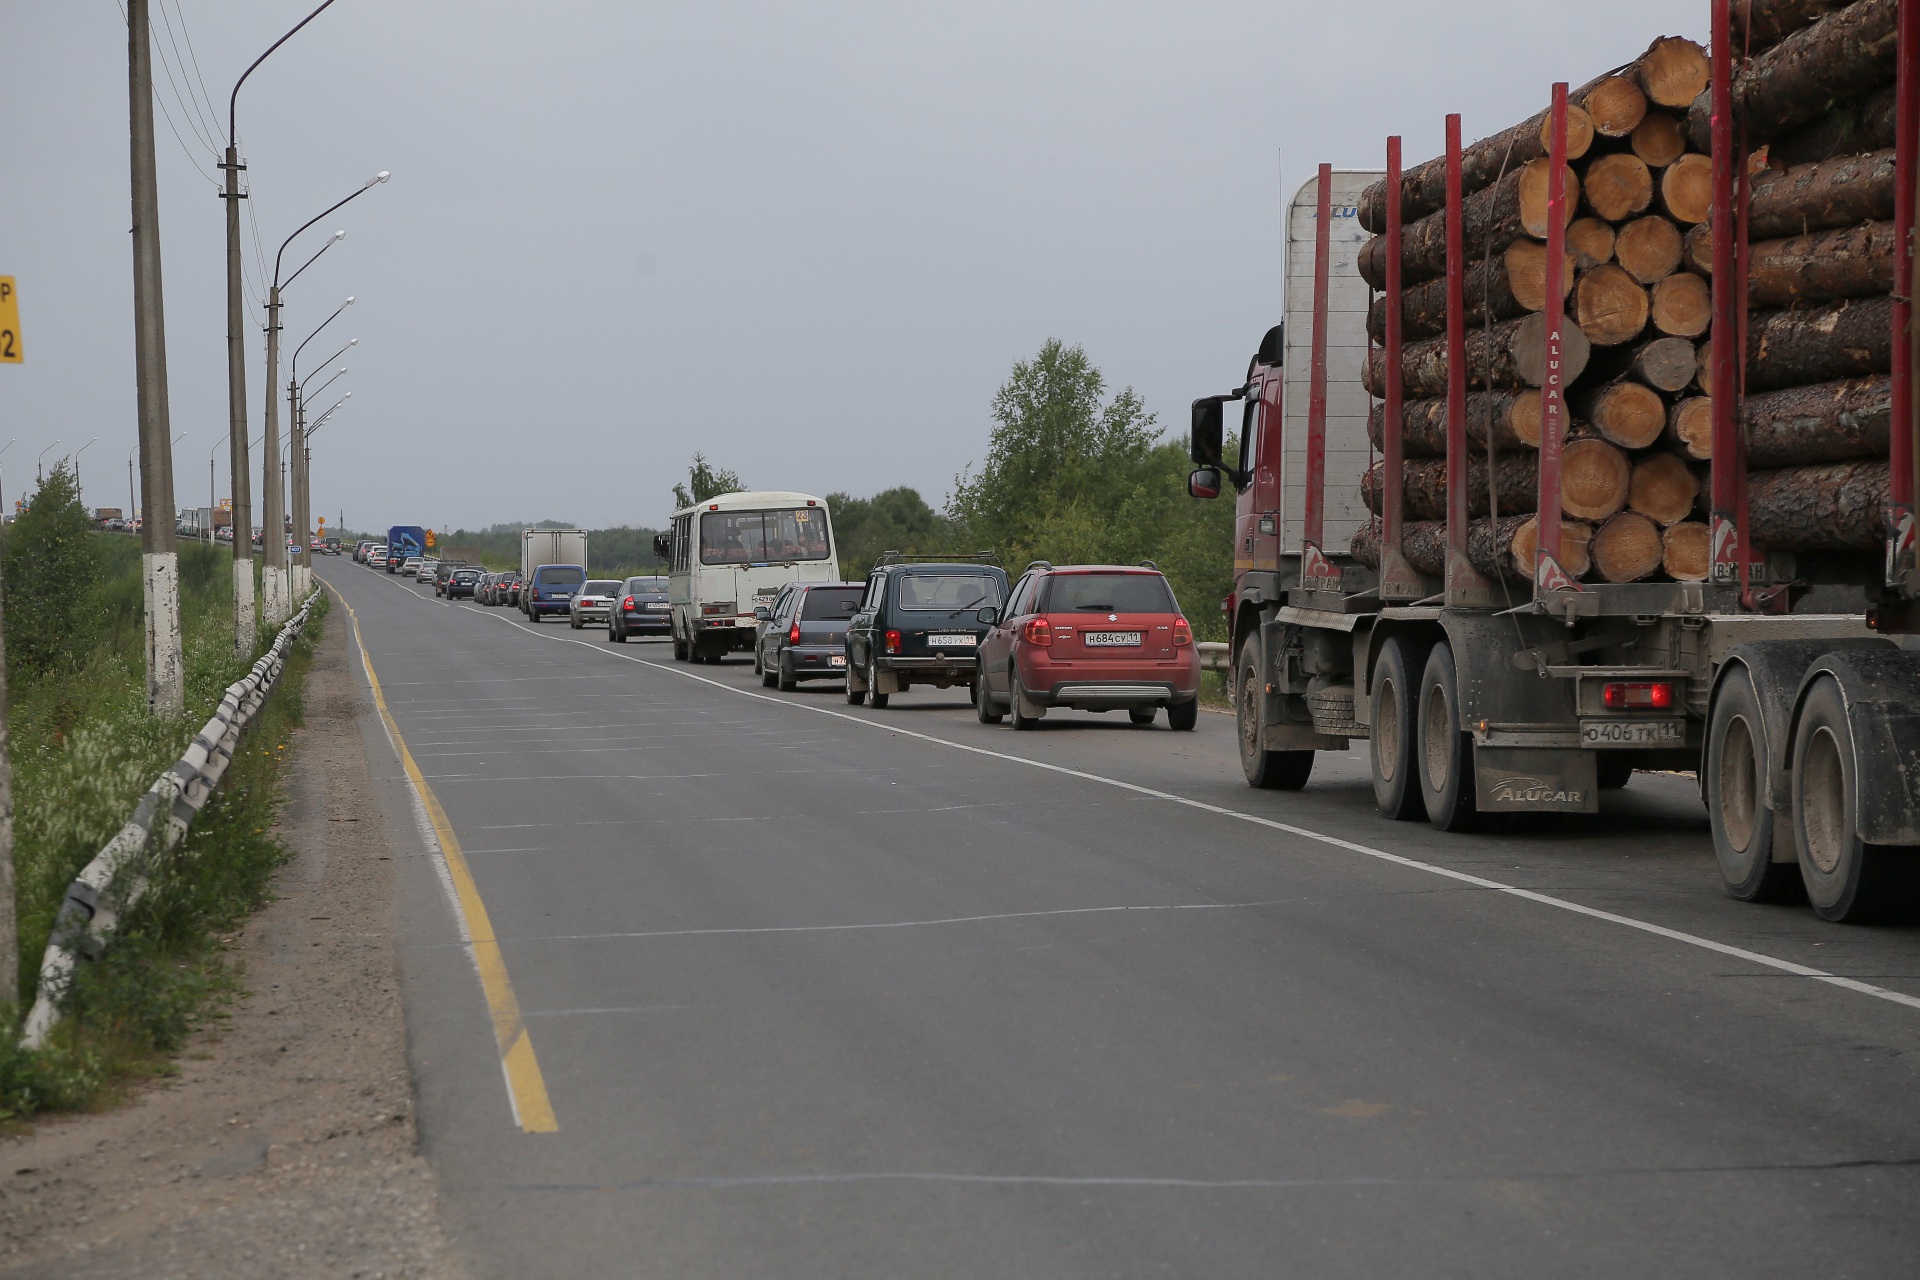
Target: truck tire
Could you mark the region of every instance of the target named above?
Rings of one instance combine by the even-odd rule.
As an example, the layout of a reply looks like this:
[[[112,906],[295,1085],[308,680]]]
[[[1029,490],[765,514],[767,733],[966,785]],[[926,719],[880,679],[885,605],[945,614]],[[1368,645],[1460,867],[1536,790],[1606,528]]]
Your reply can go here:
[[[1419,687],[1417,723],[1420,794],[1431,826],[1444,832],[1473,831],[1478,821],[1472,765],[1472,747],[1468,735],[1460,729],[1459,701],[1456,670],[1450,645],[1443,642],[1430,651]]]
[[[1596,753],[1596,771],[1597,787],[1602,790],[1622,789],[1629,785],[1635,772],[1637,752],[1610,750]]]
[[[1261,748],[1264,725],[1261,719],[1265,684],[1260,661],[1260,643],[1257,635],[1249,635],[1241,644],[1235,678],[1236,727],[1243,773],[1249,785],[1257,789],[1298,790],[1304,787],[1312,771],[1315,753],[1311,751],[1272,751]]]
[[[1773,861],[1776,813],[1765,801],[1769,793],[1772,756],[1751,675],[1744,664],[1735,663],[1719,684],[1709,718],[1704,766],[1703,789],[1717,864],[1728,892],[1739,901],[1774,902],[1798,896],[1801,880],[1796,864]]]
[[[1410,637],[1393,637],[1385,642],[1372,676],[1370,746],[1371,774],[1377,809],[1396,821],[1417,821],[1427,817],[1417,775],[1417,685],[1423,671],[1428,647]]]
[[[1829,675],[1818,678],[1805,695],[1792,752],[1792,786],[1796,843],[1801,877],[1816,914],[1829,921],[1849,923],[1892,922],[1911,918],[1920,887],[1920,849],[1866,844],[1857,834],[1855,743],[1838,681]]]
[[[688,643],[675,632],[672,641],[673,651],[672,656],[675,661],[688,661],[690,657],[690,649]]]

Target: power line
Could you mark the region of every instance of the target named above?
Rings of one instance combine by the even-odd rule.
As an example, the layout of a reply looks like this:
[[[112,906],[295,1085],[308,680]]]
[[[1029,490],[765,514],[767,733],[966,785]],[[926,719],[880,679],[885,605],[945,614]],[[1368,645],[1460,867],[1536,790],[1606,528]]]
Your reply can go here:
[[[212,131],[217,141],[219,136],[217,125],[218,113],[206,85],[197,60],[197,54],[190,36],[181,0],[174,0],[174,5],[179,22],[181,38],[185,41],[202,97],[206,103],[210,115],[215,124]]]
[[[182,56],[164,0],[155,0],[164,24],[167,28],[168,41],[173,50],[173,62],[168,62],[163,48],[160,60],[177,101],[182,103],[183,113],[190,115],[189,124],[197,125],[196,134],[213,152],[218,153],[219,147],[214,137],[215,132],[202,108],[201,102],[193,93],[193,85],[186,75],[185,61]],[[180,71],[179,80],[175,80],[174,63],[178,63]],[[181,94],[180,82],[186,83],[186,94]]]
[[[195,169],[206,180],[217,189],[220,184],[202,167],[193,150],[185,142],[167,109],[164,98],[159,94],[156,81],[153,94],[153,99],[181,148]],[[115,0],[116,6],[122,14],[123,20],[130,26],[130,18],[122,0]],[[165,63],[164,54],[160,60]],[[149,33],[151,37],[151,23]]]

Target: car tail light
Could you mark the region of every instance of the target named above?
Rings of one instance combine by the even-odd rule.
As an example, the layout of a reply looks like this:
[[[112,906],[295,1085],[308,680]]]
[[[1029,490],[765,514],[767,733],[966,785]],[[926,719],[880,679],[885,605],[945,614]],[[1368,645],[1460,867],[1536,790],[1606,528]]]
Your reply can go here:
[[[900,630],[887,630],[884,634],[885,651],[892,655],[900,652],[902,640]]]
[[[1176,617],[1172,625],[1172,634],[1173,642],[1176,647],[1183,647],[1192,644],[1192,635],[1190,625],[1185,617]]]
[[[627,611],[632,611],[635,607],[634,597],[626,596],[623,602],[623,609]]]
[[[1053,639],[1052,630],[1048,621],[1043,618],[1035,618],[1024,627],[1023,637],[1027,643],[1040,647],[1051,647]]]
[[[791,645],[798,645],[801,640],[801,629],[796,618],[791,625],[788,634],[788,643]]]
[[[713,604],[702,606],[702,614],[710,616],[718,615],[726,611],[721,605]]]
[[[530,599],[537,600],[541,597],[538,588],[536,587],[531,590],[530,595]]]
[[[1603,703],[1608,710],[1672,709],[1675,701],[1674,684],[1666,682],[1646,683],[1615,683],[1605,684],[1603,691]]]

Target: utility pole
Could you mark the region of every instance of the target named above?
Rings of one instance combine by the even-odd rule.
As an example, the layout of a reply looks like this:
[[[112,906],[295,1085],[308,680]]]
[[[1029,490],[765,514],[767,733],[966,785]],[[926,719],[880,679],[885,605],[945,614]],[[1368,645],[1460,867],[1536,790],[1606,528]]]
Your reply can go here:
[[[148,704],[154,715],[176,716],[184,713],[184,682],[168,392],[154,138],[152,68],[149,38],[149,0],[129,0],[130,133],[136,370],[141,482],[144,512],[142,527],[143,592],[145,603]]]
[[[290,475],[295,549],[292,553],[292,577],[294,590],[303,598],[307,590],[305,554],[309,544],[303,489],[304,419],[304,403],[298,381],[290,382],[290,398],[291,404],[289,469]]]
[[[278,629],[289,614],[286,566],[284,488],[280,480],[280,430],[277,393],[280,321],[280,287],[276,282],[270,289],[267,311],[267,391],[263,448],[262,563],[262,611],[268,626]]]

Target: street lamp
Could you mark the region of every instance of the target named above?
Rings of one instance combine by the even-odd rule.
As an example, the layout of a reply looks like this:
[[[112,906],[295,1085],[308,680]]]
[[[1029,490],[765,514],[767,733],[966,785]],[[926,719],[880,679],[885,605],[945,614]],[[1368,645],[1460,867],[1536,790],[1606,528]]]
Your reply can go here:
[[[80,492],[80,457],[84,454],[85,450],[98,440],[98,436],[91,438],[73,454],[75,464],[74,468],[76,495]]]
[[[298,535],[294,544],[295,585],[303,595],[308,588],[307,578],[311,571],[310,530],[310,515],[304,465],[307,452],[301,440],[305,428],[304,413],[304,381],[298,375],[298,361],[304,349],[348,307],[354,304],[355,298],[350,296],[297,347],[290,362],[289,402],[290,434],[293,444],[290,474],[294,521]],[[353,338],[324,363],[330,364],[334,358],[357,344],[357,338]]]
[[[4,521],[5,517],[4,498],[4,487],[3,472],[0,472],[0,521]],[[0,446],[0,456],[16,442],[18,438],[9,440],[5,446]]]
[[[325,0],[265,50],[238,78],[230,95],[229,134],[223,165],[226,244],[230,470],[235,530],[243,532],[251,528],[252,515],[244,361],[245,356],[243,255],[240,225],[240,164],[237,154],[237,99],[241,88],[254,71],[283,44],[332,4],[334,0]],[[233,578],[235,613],[235,653],[244,659],[251,656],[255,642],[254,591],[251,544],[247,537],[235,536]],[[268,377],[268,400],[274,399],[274,378]]]
[[[61,440],[57,439],[39,453],[36,463],[37,481],[44,482],[43,459],[46,452],[59,445]]]
[[[128,463],[130,500],[126,515],[129,521],[137,518],[138,510],[135,482],[135,457],[138,451],[139,445],[137,440],[130,451]]]
[[[266,446],[269,455],[262,479],[269,487],[263,511],[263,526],[280,527],[284,522],[283,494],[274,486],[270,469],[277,460],[280,437],[277,404],[281,291],[342,236],[338,233],[290,277],[282,278],[284,255],[294,240],[318,222],[391,177],[389,171],[382,170],[353,192],[301,225],[283,243],[276,254],[273,282],[270,288],[267,307],[267,371]],[[291,610],[287,590],[287,563],[283,543],[262,546],[265,554],[263,576],[266,615],[269,623],[278,626]]]

